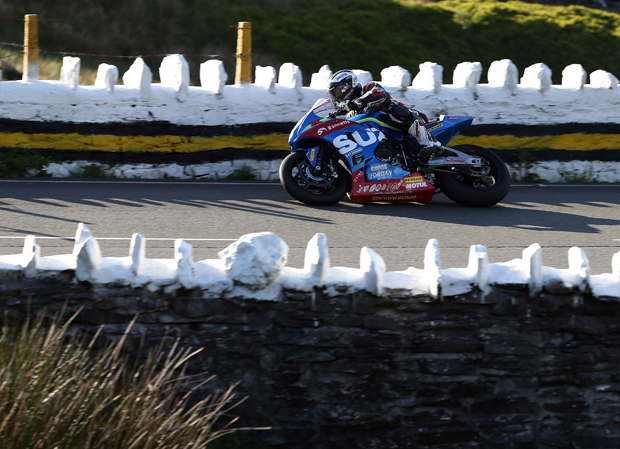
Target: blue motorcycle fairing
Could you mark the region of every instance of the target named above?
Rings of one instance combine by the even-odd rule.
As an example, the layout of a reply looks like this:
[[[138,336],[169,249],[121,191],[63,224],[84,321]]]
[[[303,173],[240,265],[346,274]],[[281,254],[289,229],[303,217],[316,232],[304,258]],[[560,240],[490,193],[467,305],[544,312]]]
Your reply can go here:
[[[312,107],[297,123],[291,132],[288,141],[289,145],[293,147],[295,140],[308,129],[322,122],[331,119],[327,118],[321,117],[315,112],[321,107],[331,102],[325,99],[318,99]]]
[[[365,168],[365,179],[367,182],[400,179],[411,173],[408,171],[404,170],[400,167],[393,166],[388,163],[379,161],[374,158],[371,158],[366,161]]]
[[[307,152],[307,158],[310,163],[312,166],[316,166],[318,159],[318,154],[320,149],[320,145],[316,145],[318,146],[308,147],[310,148],[305,148],[302,150]]]
[[[404,132],[391,123],[386,113],[378,111],[356,115],[345,120],[322,117],[316,112],[326,112],[325,107],[331,109],[330,100],[320,99],[314,105],[298,122],[289,135],[289,141],[292,151],[306,151],[309,164],[316,166],[320,145],[316,145],[314,141],[318,139],[330,142],[339,152],[345,160],[352,173],[364,168],[367,181],[399,179],[409,173],[401,168],[376,160],[374,156],[374,150],[385,137],[384,132],[400,140],[406,137]],[[473,119],[469,117],[457,116],[442,116],[439,121],[429,123],[425,125],[431,134],[444,146],[455,136],[464,130],[472,123]],[[313,131],[304,137],[305,133],[318,126],[324,127],[325,131],[319,128],[317,132]],[[307,141],[310,145],[304,147],[303,141]]]
[[[462,116],[441,116],[439,122],[431,122],[425,125],[430,134],[434,136],[443,146],[447,146],[450,140],[470,126],[474,118]]]
[[[380,129],[382,132],[387,133],[401,141],[405,137],[405,133],[399,128],[393,124],[386,113],[379,111],[366,113],[358,114],[348,119],[349,120],[365,124]]]

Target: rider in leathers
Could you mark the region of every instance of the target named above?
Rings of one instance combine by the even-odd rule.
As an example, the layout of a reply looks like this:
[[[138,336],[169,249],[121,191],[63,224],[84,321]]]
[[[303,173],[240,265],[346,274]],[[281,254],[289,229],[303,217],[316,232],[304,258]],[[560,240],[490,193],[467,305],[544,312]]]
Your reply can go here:
[[[427,159],[434,154],[441,154],[443,151],[442,147],[426,129],[423,125],[428,122],[428,118],[418,111],[412,110],[391,97],[379,83],[371,82],[362,86],[355,74],[349,70],[342,70],[333,74],[329,83],[328,92],[333,105],[337,110],[336,115],[347,114],[347,117],[363,112],[380,111],[385,112],[392,121],[407,134],[414,137],[418,145],[414,145],[421,158]]]

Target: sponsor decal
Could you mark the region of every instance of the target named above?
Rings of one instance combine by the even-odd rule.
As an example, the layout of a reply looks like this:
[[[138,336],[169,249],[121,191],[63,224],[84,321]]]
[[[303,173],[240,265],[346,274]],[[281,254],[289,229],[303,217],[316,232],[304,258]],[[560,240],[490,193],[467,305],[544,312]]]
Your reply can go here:
[[[417,199],[417,195],[386,195],[384,196],[375,196],[371,197],[371,201],[383,201],[402,200],[413,200]]]
[[[427,129],[428,132],[429,130],[429,132],[439,128],[443,127],[443,124],[439,124],[437,125],[436,125]]]
[[[459,119],[461,118],[452,116],[448,116],[445,118],[452,120],[461,120]]]
[[[363,175],[364,171],[363,169],[360,169],[357,173],[354,179],[353,178],[353,182],[357,182],[361,177]]]
[[[369,185],[358,186],[357,194],[362,193],[385,192],[389,191],[393,192],[399,189],[402,184],[402,181],[398,182],[388,183],[376,183]]]
[[[379,192],[387,189],[387,185],[385,184],[374,184],[370,186],[369,191],[370,192]]]
[[[409,176],[404,178],[405,183],[415,183],[424,181],[424,178],[421,176]]]
[[[362,149],[360,149],[355,152],[352,153],[351,162],[353,166],[356,166],[364,162],[365,160]]]
[[[382,180],[389,179],[393,177],[393,173],[392,170],[381,170],[383,171],[373,172],[368,174],[367,176],[368,180]]]
[[[413,183],[408,183],[406,186],[407,189],[413,189],[427,187],[427,183],[425,182],[417,182]]]
[[[358,193],[363,193],[370,192],[368,193],[376,192],[380,192],[384,190],[387,190],[388,186],[389,185],[381,183],[377,183],[375,184],[369,185],[359,186],[357,194]]]
[[[446,158],[446,162],[458,162],[462,163],[466,161],[465,160],[456,158],[448,157]]]
[[[338,136],[333,140],[334,146],[338,149],[341,154],[345,154],[347,152],[355,150],[359,146],[369,146],[374,144],[385,137],[379,130],[374,130],[379,133],[379,137],[370,129],[365,132],[365,136],[356,131],[351,134],[353,141],[351,140],[344,134]],[[346,121],[341,123],[351,124],[353,122]],[[340,125],[332,125],[335,127]]]
[[[346,72],[342,72],[344,73],[337,74],[333,79],[334,82],[338,82],[350,75],[350,73]]]
[[[319,128],[316,132],[320,136],[326,133],[329,133],[336,129],[340,128],[344,126],[347,126],[352,124],[353,123],[347,120],[342,120],[337,123]]]
[[[393,183],[390,187],[390,191],[394,192],[395,191],[399,189],[402,186],[403,182],[402,180],[397,183]]]
[[[358,145],[364,146],[368,146],[373,144],[377,142],[377,136],[371,130],[367,130],[369,131],[366,131],[367,137],[367,139],[364,139],[360,133],[356,131],[356,132],[352,133],[352,138],[356,141]]]
[[[374,164],[369,166],[369,170],[372,172],[386,170],[388,169],[388,164],[382,163],[384,164]]]
[[[316,149],[314,148],[313,147],[310,153],[309,161],[314,161],[315,157]]]
[[[351,122],[346,120],[344,120],[332,125],[327,126],[327,130],[329,131],[333,131],[332,130],[342,126],[351,124]]]

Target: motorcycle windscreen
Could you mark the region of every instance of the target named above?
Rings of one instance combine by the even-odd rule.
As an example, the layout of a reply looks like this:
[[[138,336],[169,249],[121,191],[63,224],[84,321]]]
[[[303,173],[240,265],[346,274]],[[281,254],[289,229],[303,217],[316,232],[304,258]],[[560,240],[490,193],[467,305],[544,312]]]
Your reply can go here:
[[[327,119],[327,115],[332,109],[330,99],[321,99],[323,98],[317,100],[309,111],[299,121],[295,126],[289,135],[288,143],[292,146],[295,140],[308,129]]]
[[[437,123],[430,123],[427,125],[427,129],[442,145],[447,146],[451,139],[466,129],[471,125],[473,118],[461,116],[443,116],[441,122]]]

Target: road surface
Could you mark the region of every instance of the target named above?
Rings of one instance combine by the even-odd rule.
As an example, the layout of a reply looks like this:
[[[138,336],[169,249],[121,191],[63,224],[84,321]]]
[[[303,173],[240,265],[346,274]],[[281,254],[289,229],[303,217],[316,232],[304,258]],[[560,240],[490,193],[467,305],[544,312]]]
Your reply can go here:
[[[147,258],[173,258],[173,239],[184,238],[194,247],[194,260],[216,258],[219,251],[246,233],[272,231],[290,246],[288,266],[302,267],[305,248],[309,239],[316,233],[326,233],[332,266],[358,267],[360,250],[364,245],[370,247],[383,257],[389,271],[403,270],[410,266],[422,268],[425,245],[432,238],[439,240],[441,264],[444,269],[467,266],[469,247],[475,243],[487,246],[490,263],[502,262],[521,257],[521,251],[534,242],[543,246],[543,265],[567,268],[567,250],[574,245],[584,249],[590,261],[593,274],[611,272],[611,256],[620,250],[620,185],[552,185],[545,187],[514,185],[505,200],[499,205],[484,209],[464,208],[453,203],[441,194],[426,204],[359,204],[345,200],[332,208],[308,207],[291,198],[278,183],[144,180],[109,180],[15,179],[0,181],[3,194],[0,200],[0,255],[21,253],[24,235],[35,234],[45,256],[70,252],[77,224],[83,221],[100,241],[103,256],[124,256],[128,254],[131,235],[136,232],[147,238]]]

